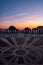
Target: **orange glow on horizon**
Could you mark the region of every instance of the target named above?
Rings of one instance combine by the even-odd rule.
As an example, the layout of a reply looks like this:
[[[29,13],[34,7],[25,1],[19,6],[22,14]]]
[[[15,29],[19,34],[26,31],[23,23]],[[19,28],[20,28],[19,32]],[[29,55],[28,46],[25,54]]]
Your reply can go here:
[[[11,25],[9,26],[14,26],[18,29],[21,30],[27,27],[31,29],[38,27],[39,26],[19,26]],[[0,27],[0,28],[4,29],[8,29],[10,27],[8,26],[4,26]]]
[[[38,18],[38,20],[33,18],[32,19],[28,20],[30,19],[20,19],[14,20],[16,19],[7,20],[9,19],[1,21],[0,22],[0,28],[5,29],[5,28],[8,29],[10,25],[11,26],[15,26],[16,28],[21,30],[22,29],[27,28],[25,27],[31,28],[29,29],[35,28],[39,26],[43,26],[43,19],[41,17],[40,21]],[[42,21],[41,22],[41,20],[42,20]]]

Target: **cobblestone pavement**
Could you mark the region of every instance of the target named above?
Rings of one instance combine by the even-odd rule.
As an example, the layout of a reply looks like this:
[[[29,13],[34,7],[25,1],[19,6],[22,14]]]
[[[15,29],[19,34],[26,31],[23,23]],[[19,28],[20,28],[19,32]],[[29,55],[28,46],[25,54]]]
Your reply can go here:
[[[2,36],[4,37],[0,37],[0,65],[43,65],[43,36],[40,36],[28,34],[15,34],[17,35],[12,36],[14,35],[10,36],[4,36],[6,37]]]

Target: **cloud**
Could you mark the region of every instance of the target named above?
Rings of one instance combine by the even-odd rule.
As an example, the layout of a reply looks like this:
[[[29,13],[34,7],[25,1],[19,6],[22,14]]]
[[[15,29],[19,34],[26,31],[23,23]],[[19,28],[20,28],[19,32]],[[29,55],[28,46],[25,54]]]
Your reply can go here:
[[[22,14],[18,14],[15,16],[23,16],[27,14],[20,13]]]
[[[26,15],[24,14],[15,14],[17,15],[13,15],[0,18],[0,20],[4,20],[11,19],[21,16]]]
[[[30,16],[26,16],[28,17],[24,17],[24,19],[32,19],[34,17]]]
[[[9,16],[3,17],[2,16],[1,21],[12,20],[17,20],[28,19],[32,19],[33,17],[28,15],[27,13],[20,13],[18,14]]]

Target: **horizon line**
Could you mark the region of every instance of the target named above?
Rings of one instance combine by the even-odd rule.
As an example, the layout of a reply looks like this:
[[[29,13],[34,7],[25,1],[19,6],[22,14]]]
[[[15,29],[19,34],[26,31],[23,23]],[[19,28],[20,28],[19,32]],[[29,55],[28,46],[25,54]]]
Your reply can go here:
[[[24,27],[19,28],[21,27],[17,27],[13,25],[10,25],[16,27],[16,29],[23,30],[23,29],[28,27],[28,28],[32,29],[36,28],[40,26],[43,26],[41,25],[37,26],[33,27],[35,26],[31,27],[28,26]],[[0,29],[8,29],[10,26],[6,27],[2,28],[4,27],[0,27]]]

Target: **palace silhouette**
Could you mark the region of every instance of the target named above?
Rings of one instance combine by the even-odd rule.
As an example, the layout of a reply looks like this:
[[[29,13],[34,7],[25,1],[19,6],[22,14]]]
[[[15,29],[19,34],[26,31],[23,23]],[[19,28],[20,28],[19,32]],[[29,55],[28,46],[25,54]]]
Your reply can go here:
[[[12,34],[10,33],[21,33],[32,34],[30,33],[35,34],[43,34],[43,26],[38,26],[37,28],[33,28],[31,31],[31,29],[27,27],[21,30],[18,29],[14,26],[9,26],[9,28],[7,29],[1,29],[0,27],[0,35],[2,33],[6,33],[4,34],[8,33]]]

